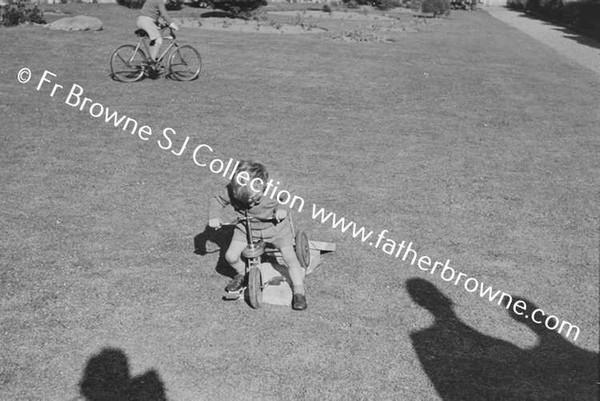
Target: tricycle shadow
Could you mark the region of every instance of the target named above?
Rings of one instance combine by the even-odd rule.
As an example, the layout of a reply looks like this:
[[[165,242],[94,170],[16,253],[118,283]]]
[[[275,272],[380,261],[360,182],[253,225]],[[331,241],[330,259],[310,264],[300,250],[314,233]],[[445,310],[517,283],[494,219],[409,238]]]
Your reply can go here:
[[[194,253],[201,256],[204,256],[211,253],[219,252],[219,259],[215,268],[215,270],[220,274],[232,278],[235,276],[236,272],[227,262],[225,258],[225,254],[233,236],[233,226],[224,226],[218,230],[214,230],[207,225],[203,231],[194,237]]]
[[[225,258],[225,254],[233,236],[234,226],[229,225],[225,225],[218,230],[214,230],[207,225],[203,231],[194,237],[194,253],[201,256],[220,251],[219,258],[215,270],[220,274],[229,277],[234,277],[236,273],[234,269],[230,267]],[[303,241],[296,241],[301,243],[302,252],[300,252],[302,265],[306,268],[306,275],[308,275],[320,264],[321,258],[321,254],[335,251],[335,244],[327,242],[310,240],[306,235],[301,235]],[[266,254],[264,257],[266,262],[272,263],[277,271],[281,271],[283,276],[289,279],[287,268],[283,265],[281,260],[272,254]]]

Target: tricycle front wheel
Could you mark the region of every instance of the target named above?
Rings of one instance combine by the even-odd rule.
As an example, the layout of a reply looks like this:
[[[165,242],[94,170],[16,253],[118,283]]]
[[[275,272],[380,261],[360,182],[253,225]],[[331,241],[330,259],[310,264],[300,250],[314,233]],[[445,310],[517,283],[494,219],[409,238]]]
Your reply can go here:
[[[248,284],[247,288],[248,292],[248,300],[251,307],[256,309],[261,307],[262,301],[262,275],[260,270],[257,266],[249,270],[248,277]]]

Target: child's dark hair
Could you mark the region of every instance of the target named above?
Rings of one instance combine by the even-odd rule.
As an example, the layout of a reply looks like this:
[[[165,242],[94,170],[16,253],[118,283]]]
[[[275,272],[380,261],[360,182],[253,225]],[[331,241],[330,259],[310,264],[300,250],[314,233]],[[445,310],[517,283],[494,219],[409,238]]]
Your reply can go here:
[[[229,185],[234,199],[242,205],[246,207],[250,207],[260,202],[264,189],[269,178],[269,175],[264,165],[259,162],[247,160],[242,160],[239,165]],[[241,176],[240,173],[246,173]]]

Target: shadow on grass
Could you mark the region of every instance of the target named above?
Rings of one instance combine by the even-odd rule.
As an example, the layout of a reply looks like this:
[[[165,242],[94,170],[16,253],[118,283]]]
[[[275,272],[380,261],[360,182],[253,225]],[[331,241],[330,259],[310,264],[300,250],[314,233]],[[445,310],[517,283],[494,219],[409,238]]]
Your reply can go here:
[[[514,10],[508,7],[509,10],[520,12],[520,17],[525,18],[531,19],[543,22],[543,23],[552,27],[563,34],[563,37],[569,39],[586,46],[597,49],[600,49],[600,42],[593,37],[569,28],[557,22],[552,21],[542,17],[531,13],[518,10]]]
[[[586,36],[580,34],[569,29],[565,27],[560,26],[556,26],[556,29],[562,32],[564,37],[575,41],[583,45],[597,49],[600,49],[600,42],[593,38]]]
[[[202,233],[200,233],[194,237],[194,253],[198,255],[203,256],[209,253],[219,252],[219,259],[215,268],[216,271],[220,274],[233,278],[236,274],[235,270],[229,265],[225,259],[225,253],[230,243],[233,236],[233,232],[234,226],[226,225],[217,230],[212,229],[207,225]]]
[[[80,385],[80,394],[88,401],[167,401],[163,383],[155,370],[150,370],[139,376],[130,377],[128,361],[127,357],[123,351],[113,348],[105,348],[98,354],[91,357],[88,361]]]
[[[514,319],[524,324],[538,335],[538,344],[530,349],[522,349],[508,342],[482,334],[460,321],[453,310],[453,302],[438,290],[434,285],[423,279],[409,279],[407,283],[407,289],[414,302],[431,312],[436,320],[431,327],[412,333],[411,339],[422,366],[442,400],[548,400],[553,399],[598,400],[598,354],[574,346],[559,334],[520,316],[510,314]],[[532,303],[525,300],[530,312],[538,308]]]
[[[200,17],[203,18],[235,18],[235,16],[230,12],[219,10],[213,10],[202,13]]]

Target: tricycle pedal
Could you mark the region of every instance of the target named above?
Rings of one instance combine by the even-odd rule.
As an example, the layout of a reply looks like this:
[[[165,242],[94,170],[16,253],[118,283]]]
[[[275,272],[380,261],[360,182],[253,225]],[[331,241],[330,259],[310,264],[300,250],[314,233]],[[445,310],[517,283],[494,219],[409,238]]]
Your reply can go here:
[[[241,288],[240,290],[231,292],[228,291],[223,297],[223,300],[236,300],[242,298],[245,288]]]

